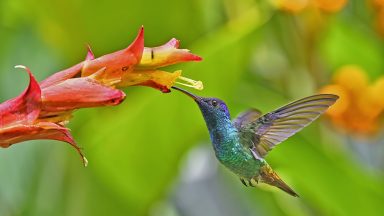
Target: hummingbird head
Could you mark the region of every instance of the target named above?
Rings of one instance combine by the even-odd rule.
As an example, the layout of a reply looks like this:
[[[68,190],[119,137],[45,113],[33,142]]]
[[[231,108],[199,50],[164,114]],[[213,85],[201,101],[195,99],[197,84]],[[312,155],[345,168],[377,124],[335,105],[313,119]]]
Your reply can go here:
[[[195,100],[195,101],[198,105],[203,115],[207,125],[209,129],[212,129],[230,121],[230,116],[229,111],[225,102],[217,98],[208,98],[197,96],[183,89],[176,87],[172,87],[172,88],[182,92]]]

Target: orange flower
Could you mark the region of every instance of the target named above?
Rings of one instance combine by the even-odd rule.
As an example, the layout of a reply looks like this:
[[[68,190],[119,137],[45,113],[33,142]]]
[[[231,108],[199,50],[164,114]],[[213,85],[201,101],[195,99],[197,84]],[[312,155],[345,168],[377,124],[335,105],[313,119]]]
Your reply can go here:
[[[369,0],[370,5],[374,11],[373,11],[375,16],[374,17],[374,26],[379,34],[379,35],[383,37],[384,35],[384,0]]]
[[[191,53],[186,49],[179,49],[180,42],[177,39],[173,38],[165,44],[161,46],[150,48],[144,47],[143,54],[139,64],[135,66],[135,70],[155,69],[158,68],[183,62],[194,61],[202,61],[201,57],[198,56]]]
[[[347,1],[348,0],[314,0],[314,2],[315,6],[321,10],[325,11],[326,12],[337,12],[339,11],[346,5]]]
[[[380,118],[384,110],[384,101],[382,94],[384,91],[384,77],[380,78],[372,84],[369,84],[365,71],[356,66],[349,65],[341,68],[334,75],[333,83],[324,87],[319,91],[322,93],[331,93],[339,95],[340,99],[336,102],[334,106],[327,110],[327,113],[333,123],[338,127],[350,133],[360,135],[372,135],[378,132],[381,126],[380,123]]]
[[[179,41],[175,39],[171,39],[168,43],[158,47],[150,48],[144,47],[144,30],[141,28],[138,35],[132,44],[125,49],[93,59],[85,61],[81,71],[81,77],[92,75],[93,74],[105,66],[106,70],[102,75],[95,76],[96,79],[107,85],[121,88],[136,85],[140,85],[152,87],[160,90],[163,92],[169,92],[170,87],[174,85],[178,79],[186,83],[177,82],[180,84],[199,89],[203,88],[201,81],[195,81],[181,76],[181,71],[176,71],[175,73],[171,73],[159,70],[158,68],[182,62],[193,61],[200,61],[202,58],[189,52],[189,50],[183,49],[178,49],[179,45]],[[90,48],[88,53],[92,53]]]
[[[277,7],[282,10],[285,11],[293,13],[297,13],[300,12],[306,8],[309,4],[310,0],[277,0],[276,3]]]
[[[122,74],[133,70],[134,65],[139,63],[143,52],[144,46],[144,32],[143,28],[141,28],[136,38],[127,48],[99,57],[95,59],[89,47],[87,56],[91,56],[91,59],[85,61],[81,70],[81,76],[83,77],[91,75],[95,73],[101,69],[105,67],[105,72],[102,77],[100,75],[99,77],[103,82],[108,83],[112,85],[121,81]]]
[[[179,49],[179,41],[174,38],[162,46],[150,48],[144,46],[144,29],[141,28],[136,38],[127,48],[96,58],[95,58],[89,46],[86,60],[72,67],[56,73],[41,82],[41,88],[45,88],[78,76],[87,77],[94,74],[102,69],[105,70],[101,73],[94,75],[94,79],[107,86],[122,88],[129,86],[139,85],[148,86],[161,90],[163,92],[169,92],[170,87],[176,83],[201,90],[203,87],[202,81],[196,81],[181,76],[180,69],[173,73],[159,70],[159,68],[183,62],[194,61],[201,61],[202,58],[189,52],[187,49]]]
[[[282,10],[285,11],[293,13],[298,13],[306,9],[312,8],[322,10],[320,11],[329,12],[337,12],[341,10],[346,4],[348,0],[275,0],[277,7]]]
[[[384,7],[384,0],[370,0],[372,4],[375,8],[379,8]]]

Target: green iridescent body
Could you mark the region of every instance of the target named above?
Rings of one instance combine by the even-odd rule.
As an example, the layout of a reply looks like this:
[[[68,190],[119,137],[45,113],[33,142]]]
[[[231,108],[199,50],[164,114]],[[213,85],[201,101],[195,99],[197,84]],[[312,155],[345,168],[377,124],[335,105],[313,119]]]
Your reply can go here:
[[[291,103],[264,115],[258,110],[252,109],[242,113],[232,121],[227,107],[225,103],[219,99],[215,98],[206,98],[197,96],[177,87],[171,87],[182,92],[191,97],[196,101],[204,117],[210,136],[216,156],[223,165],[240,177],[241,182],[246,186],[254,186],[261,182],[277,187],[293,196],[298,196],[272,169],[264,159],[267,154],[273,147],[282,142],[309,124],[317,118],[330,106],[339,98],[335,95],[325,94],[313,95]]]
[[[220,116],[215,115],[221,115],[221,113],[218,113],[211,115],[207,113],[206,117],[210,120],[207,121],[207,126],[209,130],[214,150],[217,158],[222,164],[240,177],[246,179],[251,180],[253,177],[258,175],[261,167],[266,164],[265,160],[261,158],[259,160],[255,159],[250,150],[247,146],[250,146],[247,144],[245,144],[246,140],[242,140],[239,136],[239,132],[233,125],[231,121],[228,116],[224,115]],[[216,127],[216,125],[220,125],[220,127]]]

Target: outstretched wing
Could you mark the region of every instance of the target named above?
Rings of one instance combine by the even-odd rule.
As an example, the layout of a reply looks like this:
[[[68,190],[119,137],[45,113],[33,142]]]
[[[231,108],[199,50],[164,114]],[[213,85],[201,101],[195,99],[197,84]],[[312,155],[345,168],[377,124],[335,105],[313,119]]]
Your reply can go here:
[[[338,99],[338,96],[330,94],[320,94],[307,97],[296,101],[282,107],[272,112],[268,113],[253,121],[244,124],[238,129],[242,140],[247,141],[242,143],[251,149],[256,158],[263,157],[275,146],[288,138],[303,128],[316,119]],[[237,120],[233,121],[237,123]]]

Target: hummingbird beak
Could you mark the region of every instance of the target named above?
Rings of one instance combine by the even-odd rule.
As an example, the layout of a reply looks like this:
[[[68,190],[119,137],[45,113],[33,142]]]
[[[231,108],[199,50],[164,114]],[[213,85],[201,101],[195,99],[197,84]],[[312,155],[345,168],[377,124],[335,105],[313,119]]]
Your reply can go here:
[[[183,93],[192,98],[197,102],[199,102],[201,99],[201,97],[195,95],[181,88],[174,86],[170,87],[174,89],[175,89]]]

